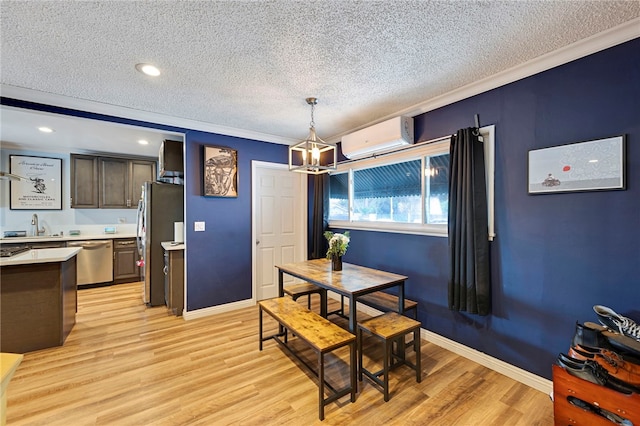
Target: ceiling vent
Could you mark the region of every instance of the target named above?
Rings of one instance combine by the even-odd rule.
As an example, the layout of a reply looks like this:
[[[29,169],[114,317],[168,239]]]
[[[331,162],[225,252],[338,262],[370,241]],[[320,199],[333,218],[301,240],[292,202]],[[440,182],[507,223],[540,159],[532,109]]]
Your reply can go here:
[[[341,144],[342,152],[346,158],[353,159],[361,158],[375,154],[390,151],[403,146],[413,144],[414,137],[412,117],[399,116],[374,125],[342,137]]]

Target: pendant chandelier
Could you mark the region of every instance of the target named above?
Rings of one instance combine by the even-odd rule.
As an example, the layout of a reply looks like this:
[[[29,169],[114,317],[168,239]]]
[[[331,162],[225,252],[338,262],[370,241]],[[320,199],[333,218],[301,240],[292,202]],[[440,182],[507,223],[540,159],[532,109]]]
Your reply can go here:
[[[306,139],[293,145],[289,146],[289,170],[304,173],[317,175],[337,169],[337,149],[336,145],[325,142],[316,135],[314,119],[314,109],[317,102],[317,98],[312,97],[306,98],[306,102],[311,106],[311,119],[309,133]]]

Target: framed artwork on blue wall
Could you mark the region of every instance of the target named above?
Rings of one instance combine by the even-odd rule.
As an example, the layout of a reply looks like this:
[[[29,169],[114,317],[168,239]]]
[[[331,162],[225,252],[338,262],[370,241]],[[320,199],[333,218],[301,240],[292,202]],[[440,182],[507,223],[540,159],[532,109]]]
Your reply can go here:
[[[203,196],[212,197],[238,197],[238,192],[237,155],[237,151],[226,147],[210,146],[204,146],[203,183]]]
[[[625,135],[621,135],[607,138],[533,150],[528,151],[528,194],[536,194],[607,190],[621,190],[626,189],[625,176]]]

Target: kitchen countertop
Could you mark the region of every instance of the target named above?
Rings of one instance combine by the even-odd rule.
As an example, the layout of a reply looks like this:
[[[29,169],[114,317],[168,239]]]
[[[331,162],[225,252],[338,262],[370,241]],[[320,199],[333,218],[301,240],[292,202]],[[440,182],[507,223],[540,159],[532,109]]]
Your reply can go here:
[[[184,243],[166,242],[161,242],[161,246],[166,250],[168,251],[175,250],[183,250],[185,249],[185,245]]]
[[[9,257],[4,257],[0,258],[0,266],[9,266],[42,263],[63,262],[68,260],[79,253],[82,248],[70,247],[65,248],[34,249]]]
[[[40,242],[63,241],[71,241],[94,240],[115,239],[136,238],[136,233],[117,233],[115,234],[84,234],[76,236],[65,235],[61,236],[17,237],[12,237],[0,238],[0,243],[17,243]]]

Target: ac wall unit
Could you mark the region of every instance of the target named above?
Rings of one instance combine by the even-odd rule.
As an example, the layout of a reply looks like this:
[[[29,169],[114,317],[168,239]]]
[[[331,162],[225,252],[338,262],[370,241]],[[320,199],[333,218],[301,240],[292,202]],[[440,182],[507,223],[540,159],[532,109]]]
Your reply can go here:
[[[402,146],[413,144],[414,137],[412,117],[399,116],[374,125],[342,137],[341,144],[342,153],[349,159],[355,159],[369,156],[375,153],[387,152]]]

